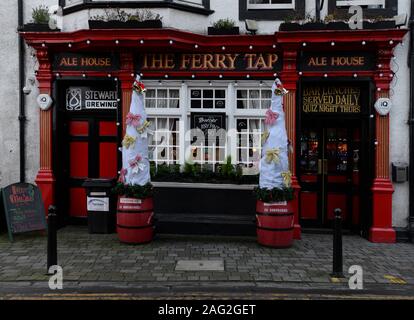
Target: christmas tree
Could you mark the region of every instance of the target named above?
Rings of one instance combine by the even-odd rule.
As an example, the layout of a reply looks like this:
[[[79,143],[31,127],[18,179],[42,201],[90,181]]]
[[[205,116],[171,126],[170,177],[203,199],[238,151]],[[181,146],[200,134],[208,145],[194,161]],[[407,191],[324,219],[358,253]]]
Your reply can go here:
[[[140,80],[139,75],[133,85],[132,99],[129,113],[127,114],[126,121],[126,134],[122,143],[123,144],[122,153],[123,167],[120,173],[119,182],[123,184],[125,187],[142,186],[147,186],[150,182],[150,167],[148,155],[148,132],[150,124],[147,119],[147,115],[145,111],[144,102],[144,94],[146,90],[144,84]]]
[[[291,174],[289,170],[288,154],[289,146],[285,124],[285,114],[283,108],[283,96],[289,92],[283,86],[278,77],[273,84],[272,89],[272,94],[271,107],[267,110],[265,122],[266,129],[262,136],[262,157],[260,163],[260,176],[259,187],[257,190],[259,200],[267,202],[276,201],[290,200],[292,195],[291,184]]]

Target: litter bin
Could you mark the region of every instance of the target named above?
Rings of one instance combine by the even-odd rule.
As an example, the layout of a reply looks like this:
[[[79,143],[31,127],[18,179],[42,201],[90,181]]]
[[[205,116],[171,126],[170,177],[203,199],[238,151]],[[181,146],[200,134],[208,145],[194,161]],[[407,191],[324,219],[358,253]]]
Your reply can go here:
[[[89,234],[107,234],[115,232],[116,210],[116,195],[112,194],[112,189],[115,185],[115,181],[106,179],[88,179],[83,183],[83,187],[86,189],[87,197],[88,227]]]

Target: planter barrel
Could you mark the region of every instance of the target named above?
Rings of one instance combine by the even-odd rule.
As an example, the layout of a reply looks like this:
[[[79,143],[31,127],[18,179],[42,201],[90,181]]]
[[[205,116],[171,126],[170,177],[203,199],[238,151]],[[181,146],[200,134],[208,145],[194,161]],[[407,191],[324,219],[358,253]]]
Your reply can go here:
[[[119,197],[117,215],[117,231],[119,239],[122,243],[139,244],[148,243],[152,241],[154,234],[154,228],[153,223],[154,217],[153,198],[141,199],[123,197]]]
[[[291,202],[267,203],[258,200],[256,206],[257,230],[257,239],[259,244],[266,246],[277,248],[286,248],[291,247],[293,243],[294,223],[294,216],[293,207]]]

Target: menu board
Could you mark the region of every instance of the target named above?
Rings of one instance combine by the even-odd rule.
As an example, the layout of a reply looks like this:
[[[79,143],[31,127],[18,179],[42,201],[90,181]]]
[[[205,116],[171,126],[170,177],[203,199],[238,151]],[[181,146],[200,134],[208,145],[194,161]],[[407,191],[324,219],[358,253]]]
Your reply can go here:
[[[212,134],[221,129],[226,129],[226,113],[191,113],[191,129],[198,129],[202,130],[205,134],[207,136],[210,130],[213,130]]]
[[[2,189],[2,194],[4,210],[10,241],[13,241],[13,234],[28,232],[33,231],[45,230],[46,228],[45,212],[44,207],[39,189],[34,185],[26,183],[17,183]]]

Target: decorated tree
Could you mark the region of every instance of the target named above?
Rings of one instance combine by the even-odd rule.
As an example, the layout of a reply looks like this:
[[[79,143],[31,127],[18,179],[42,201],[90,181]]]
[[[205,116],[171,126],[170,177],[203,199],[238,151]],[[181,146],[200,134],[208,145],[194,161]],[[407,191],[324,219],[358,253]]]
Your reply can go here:
[[[140,80],[139,75],[133,85],[132,99],[129,113],[126,118],[126,134],[123,140],[122,157],[122,162],[123,166],[120,173],[119,182],[117,189],[118,193],[139,198],[148,196],[148,192],[150,188],[150,167],[148,155],[148,136],[150,124],[147,118],[144,106],[144,94],[146,90],[144,85]]]
[[[288,156],[289,146],[285,124],[285,114],[283,108],[283,96],[288,92],[283,86],[278,77],[273,84],[272,89],[272,94],[271,107],[267,110],[265,122],[266,127],[265,131],[262,135],[262,157],[260,163],[260,173],[259,188],[255,189],[259,200],[266,202],[274,202],[278,201],[291,200],[292,196],[291,181],[292,176],[289,170]]]

